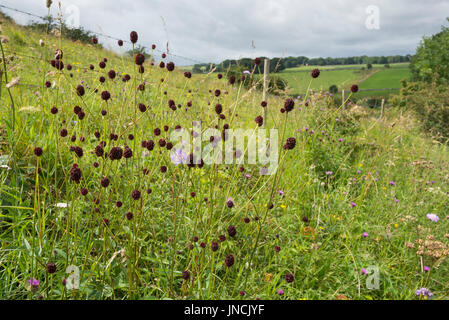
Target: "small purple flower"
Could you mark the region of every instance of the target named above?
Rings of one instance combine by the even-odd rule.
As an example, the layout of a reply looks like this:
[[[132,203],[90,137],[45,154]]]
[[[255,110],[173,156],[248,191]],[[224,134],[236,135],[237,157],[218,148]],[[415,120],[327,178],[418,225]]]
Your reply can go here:
[[[284,295],[284,291],[281,289],[279,289],[278,292],[279,295]]]
[[[434,295],[433,294],[429,289],[425,288],[421,288],[417,290],[415,294],[418,296],[427,297],[425,298],[430,298]]]
[[[426,218],[427,217],[430,220],[436,223],[437,222],[438,222],[440,218],[437,215],[433,214],[427,214]]]
[[[187,163],[188,159],[188,155],[181,149],[176,149],[178,150],[173,150],[175,151],[171,153],[171,159],[172,163],[176,166],[178,165]]]
[[[331,176],[333,175],[333,172],[332,171],[328,171],[327,170],[326,175]]]
[[[361,274],[363,275],[367,275],[367,270],[364,268],[361,269]]]
[[[344,140],[340,138],[340,139],[337,140],[340,142],[342,142]]]
[[[394,186],[397,184],[393,181],[391,181],[389,182],[390,186]]]
[[[245,176],[248,180],[249,178],[250,180],[251,176],[250,174],[246,174]]]
[[[425,268],[423,268],[425,272],[429,272],[430,271],[430,267],[426,266],[423,267]]]
[[[369,234],[366,232],[365,232],[361,235],[365,238],[369,237]]]
[[[358,205],[356,203],[352,202],[350,204],[352,208],[354,208]]]
[[[284,191],[280,190],[278,190],[278,194],[281,196],[283,196],[285,194]]]
[[[38,280],[34,278],[30,278],[28,281],[28,283],[30,287],[31,288],[36,289],[38,288],[40,283],[39,280]]]

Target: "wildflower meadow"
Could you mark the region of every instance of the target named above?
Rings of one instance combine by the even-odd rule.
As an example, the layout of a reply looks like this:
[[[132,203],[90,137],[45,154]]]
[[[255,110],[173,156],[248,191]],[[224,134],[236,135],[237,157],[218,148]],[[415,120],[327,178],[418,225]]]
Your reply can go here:
[[[308,71],[305,94],[293,97],[287,90],[274,94],[262,92],[264,60],[256,57],[247,71],[237,74],[226,71],[199,74],[177,65],[162,44],[154,44],[145,55],[136,49],[150,35],[129,30],[129,37],[116,41],[114,51],[101,46],[101,37],[92,36],[89,43],[68,39],[63,32],[39,32],[3,18],[1,26],[0,153],[0,299],[60,300],[85,299],[113,300],[136,299],[215,300],[319,300],[448,299],[449,291],[448,273],[449,239],[449,155],[447,142],[424,130],[418,117],[410,110],[388,105],[382,111],[358,105],[353,98],[359,90],[359,83],[350,83],[344,101],[337,101],[329,91],[311,89],[322,74],[319,65]]]

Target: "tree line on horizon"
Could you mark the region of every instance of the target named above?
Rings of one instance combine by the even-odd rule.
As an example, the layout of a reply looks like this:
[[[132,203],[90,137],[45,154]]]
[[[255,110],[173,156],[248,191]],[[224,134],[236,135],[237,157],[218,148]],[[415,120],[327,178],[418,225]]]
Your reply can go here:
[[[368,65],[379,64],[385,65],[395,63],[399,63],[410,62],[412,55],[406,55],[384,56],[360,56],[333,58],[329,57],[325,58],[309,58],[304,56],[279,58],[277,57],[269,59],[270,61],[270,73],[281,71],[288,68],[293,68],[308,65],[320,66],[339,65],[360,65],[364,64]],[[237,60],[229,59],[225,60],[218,64],[202,63],[204,64],[194,64],[192,71],[195,73],[203,73],[215,68],[215,72],[224,72],[230,69],[237,67],[243,68],[251,71],[254,66],[254,59],[250,58],[244,58]],[[256,68],[255,73],[257,74],[263,72],[263,66]],[[267,57],[261,57],[262,61]]]

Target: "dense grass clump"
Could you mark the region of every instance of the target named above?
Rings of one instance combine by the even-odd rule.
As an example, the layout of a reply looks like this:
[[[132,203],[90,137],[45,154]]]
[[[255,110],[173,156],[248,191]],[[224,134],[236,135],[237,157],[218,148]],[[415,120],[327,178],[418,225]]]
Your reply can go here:
[[[449,286],[447,282],[449,243],[447,211],[449,158],[446,145],[434,143],[421,133],[412,116],[389,109],[385,118],[379,120],[377,112],[346,103],[336,106],[330,94],[310,91],[314,80],[308,72],[305,96],[294,100],[285,93],[278,96],[268,95],[264,102],[255,85],[245,88],[242,82],[230,81],[227,74],[211,77],[179,71],[167,55],[157,64],[152,57],[119,55],[90,44],[72,42],[63,37],[33,32],[5,23],[2,27],[2,78],[0,104],[0,299],[256,299],[397,299],[446,298]],[[218,134],[206,136],[208,143],[223,144],[227,129],[241,128],[253,131],[259,128],[278,129],[279,166],[274,175],[264,175],[266,165],[241,163],[237,160],[246,157],[248,144],[234,150],[232,164],[206,164],[178,146],[171,134],[186,128],[191,138],[203,134],[207,128],[217,129]],[[379,286],[374,288],[367,285],[373,270],[378,270]],[[130,39],[136,44],[147,35],[132,33]],[[255,80],[253,71],[244,76]]]

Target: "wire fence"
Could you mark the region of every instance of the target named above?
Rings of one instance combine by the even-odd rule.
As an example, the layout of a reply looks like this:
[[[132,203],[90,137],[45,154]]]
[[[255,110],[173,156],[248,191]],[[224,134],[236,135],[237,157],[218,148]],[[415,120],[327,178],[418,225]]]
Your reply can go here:
[[[10,7],[0,4],[0,8],[6,9],[32,17],[40,19],[44,21],[48,21],[49,16],[42,16],[29,12]],[[204,64],[208,62],[206,62],[197,60],[197,59],[189,57],[187,57],[183,55],[175,54],[168,52],[164,52],[164,51],[157,48],[153,50],[156,51],[160,53],[165,53],[169,56],[188,61],[197,64]],[[117,37],[113,36],[101,32],[91,31],[93,30],[83,29],[87,32],[97,36],[116,41],[121,40],[125,43],[132,44],[131,41],[121,39]]]

